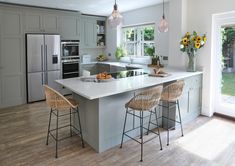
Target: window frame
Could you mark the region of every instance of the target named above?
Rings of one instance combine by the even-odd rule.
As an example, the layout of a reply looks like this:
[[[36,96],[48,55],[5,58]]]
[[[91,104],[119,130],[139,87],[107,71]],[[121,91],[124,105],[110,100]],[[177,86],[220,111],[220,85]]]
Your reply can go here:
[[[150,23],[148,24],[140,25],[130,26],[122,27],[122,43],[123,47],[127,50],[128,54],[127,56],[146,56],[145,53],[144,48],[145,44],[152,45],[155,47],[155,42],[156,30],[155,25],[154,23]],[[144,36],[144,29],[147,27],[152,27],[154,31],[153,38],[153,40],[147,41],[145,41]],[[126,33],[128,29],[134,29],[134,40],[132,41],[128,41],[127,35]],[[133,49],[134,49],[133,53],[135,54],[129,54],[127,47],[128,44],[134,44]]]

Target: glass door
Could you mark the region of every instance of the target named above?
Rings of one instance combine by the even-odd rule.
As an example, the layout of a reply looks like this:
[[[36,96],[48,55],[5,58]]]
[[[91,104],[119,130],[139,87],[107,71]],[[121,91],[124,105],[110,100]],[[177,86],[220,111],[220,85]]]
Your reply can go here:
[[[216,104],[216,112],[222,114],[230,116],[235,117],[235,25],[228,25],[230,26],[225,26],[221,27],[221,49],[222,47],[221,51],[222,53],[220,61],[221,68],[221,72],[219,77],[220,79],[220,84],[219,88],[218,101]]]

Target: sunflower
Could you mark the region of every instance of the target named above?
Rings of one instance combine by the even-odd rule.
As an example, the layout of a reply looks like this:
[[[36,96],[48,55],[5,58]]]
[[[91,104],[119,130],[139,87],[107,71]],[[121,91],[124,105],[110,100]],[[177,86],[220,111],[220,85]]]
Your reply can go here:
[[[207,40],[206,36],[203,36],[203,41],[206,42]]]
[[[190,36],[190,33],[188,31],[185,36],[188,37]]]
[[[197,36],[196,39],[197,42],[199,42],[203,39],[199,36]]]
[[[200,42],[196,42],[195,44],[195,48],[199,49],[201,45]]]
[[[188,42],[188,39],[186,37],[184,38],[183,38],[182,42],[185,46]]]
[[[192,40],[193,41],[195,42],[196,41],[196,37],[193,37]]]

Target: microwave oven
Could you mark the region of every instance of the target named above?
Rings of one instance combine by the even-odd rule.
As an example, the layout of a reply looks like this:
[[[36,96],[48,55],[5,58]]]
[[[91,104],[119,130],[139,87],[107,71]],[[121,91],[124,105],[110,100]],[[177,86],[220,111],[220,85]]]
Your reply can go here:
[[[79,40],[62,40],[61,43],[61,48],[62,58],[75,58],[75,57],[79,58]]]

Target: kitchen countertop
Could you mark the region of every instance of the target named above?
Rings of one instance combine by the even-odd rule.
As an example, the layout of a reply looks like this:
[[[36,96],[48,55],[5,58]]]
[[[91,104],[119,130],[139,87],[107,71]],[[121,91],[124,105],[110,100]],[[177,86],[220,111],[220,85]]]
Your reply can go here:
[[[68,79],[58,80],[55,81],[73,92],[90,100],[109,96],[126,92],[136,90],[153,86],[161,84],[172,81],[177,80],[196,75],[202,74],[202,72],[186,72],[185,70],[169,68],[166,69],[164,68],[165,71],[170,74],[170,76],[164,77],[152,77],[147,75],[143,75],[125,78],[116,79],[112,81],[108,82],[103,82],[99,83],[95,82],[85,82],[81,81],[80,77]],[[101,62],[103,63],[117,65],[123,65],[123,63],[115,62]],[[153,72],[151,68],[148,68],[148,73],[152,73]]]

